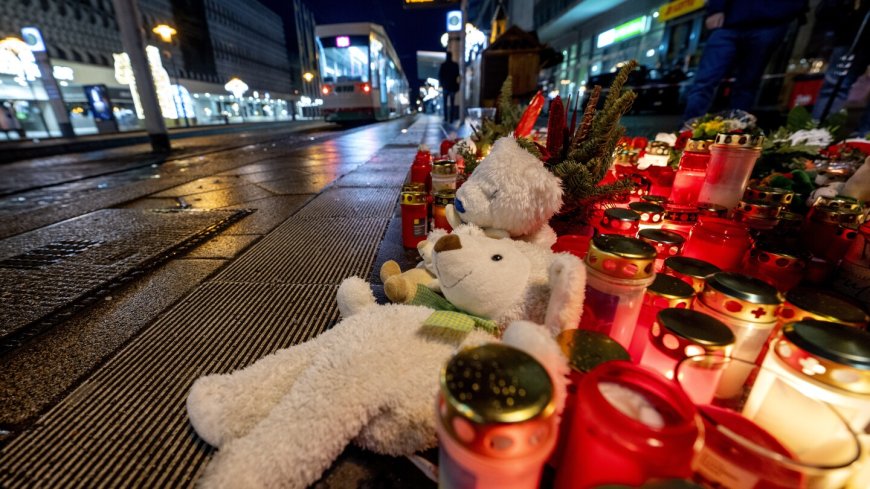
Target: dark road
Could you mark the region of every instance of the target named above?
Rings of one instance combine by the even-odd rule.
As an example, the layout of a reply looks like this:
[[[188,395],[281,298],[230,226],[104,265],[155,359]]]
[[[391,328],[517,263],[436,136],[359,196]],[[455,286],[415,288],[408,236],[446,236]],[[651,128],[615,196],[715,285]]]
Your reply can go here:
[[[158,158],[134,147],[0,165],[0,294],[5,304],[0,336],[0,486],[91,486],[96,479],[113,486],[191,485],[212,453],[188,428],[183,402],[189,384],[201,374],[238,368],[274,350],[313,337],[339,319],[333,298],[337,286],[347,275],[369,276],[376,259],[402,253],[394,216],[396,200],[418,142],[440,142],[441,127],[425,118],[408,118],[351,129],[298,128],[288,131],[248,132],[183,140],[169,158]],[[56,459],[50,468],[34,461]],[[422,477],[411,468],[408,477]],[[361,455],[350,450],[350,460]]]

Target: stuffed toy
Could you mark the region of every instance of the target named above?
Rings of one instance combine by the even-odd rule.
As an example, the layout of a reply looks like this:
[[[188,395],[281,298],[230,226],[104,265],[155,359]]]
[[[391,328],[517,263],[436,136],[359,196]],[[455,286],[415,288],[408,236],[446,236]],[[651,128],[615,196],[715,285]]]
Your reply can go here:
[[[488,236],[498,238],[509,237],[531,242],[549,248],[556,240],[556,235],[547,222],[561,209],[563,192],[561,179],[546,169],[542,161],[521,147],[513,137],[502,137],[495,142],[490,153],[486,156],[463,185],[457,190],[454,203],[446,209],[448,220],[454,229],[464,223],[470,223],[482,228]]]
[[[572,255],[539,253],[539,247],[510,240],[497,240],[478,235],[445,235],[432,248],[432,262],[440,279],[443,298],[422,286],[411,304],[376,305],[370,286],[360,278],[348,278],[338,287],[337,300],[343,319],[331,329],[305,343],[280,350],[237,372],[202,377],[193,384],[186,403],[190,421],[201,438],[220,449],[205,471],[201,482],[207,487],[238,488],[302,488],[316,481],[350,442],[376,452],[396,456],[407,455],[436,446],[434,406],[440,368],[458,349],[501,340],[528,351],[547,367],[557,387],[556,401],[563,401],[567,365],[552,337],[560,330],[576,326],[582,307],[585,273],[582,263]],[[549,261],[549,267],[539,268],[541,259]]]

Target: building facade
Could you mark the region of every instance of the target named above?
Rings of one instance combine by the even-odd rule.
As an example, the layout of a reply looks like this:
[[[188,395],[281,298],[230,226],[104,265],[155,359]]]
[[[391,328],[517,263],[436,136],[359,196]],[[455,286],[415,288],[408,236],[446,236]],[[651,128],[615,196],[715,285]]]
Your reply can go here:
[[[282,18],[255,0],[139,0],[140,21],[164,116],[169,126],[286,119],[293,116],[294,91]],[[111,0],[4,0],[0,6],[0,39],[21,38],[21,27],[32,26],[40,29],[76,133],[87,134],[97,130],[84,90],[85,85],[106,85],[120,131],[142,128],[134,82],[122,46]],[[0,45],[0,101],[29,134],[58,135],[57,127],[38,73],[32,69],[32,56],[17,51],[15,39]],[[178,32],[166,43],[151,30],[159,24],[171,25]],[[244,92],[230,93],[224,86],[235,77],[248,86]]]

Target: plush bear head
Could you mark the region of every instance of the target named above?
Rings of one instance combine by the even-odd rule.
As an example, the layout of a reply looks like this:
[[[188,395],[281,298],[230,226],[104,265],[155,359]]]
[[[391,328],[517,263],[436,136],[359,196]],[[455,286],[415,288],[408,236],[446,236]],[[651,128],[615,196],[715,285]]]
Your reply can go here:
[[[541,161],[518,145],[513,137],[503,137],[495,142],[491,152],[487,155],[465,183],[457,191],[451,220],[474,224],[486,230],[499,230],[514,238],[530,235],[547,225],[548,221],[561,208],[563,191],[560,179],[547,170]]]
[[[434,264],[439,281],[442,294],[454,305],[467,312],[477,316],[496,319],[516,304],[521,302],[531,274],[531,262],[508,240],[498,240],[484,237],[450,234],[439,239],[434,246]]]

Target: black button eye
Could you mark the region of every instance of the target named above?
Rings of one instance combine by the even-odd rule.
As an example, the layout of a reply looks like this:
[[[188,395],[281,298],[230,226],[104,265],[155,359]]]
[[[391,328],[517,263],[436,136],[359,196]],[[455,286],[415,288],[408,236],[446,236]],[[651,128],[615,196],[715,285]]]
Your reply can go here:
[[[497,254],[495,255],[494,255],[490,258],[494,261],[501,261],[503,257],[501,255]]]

